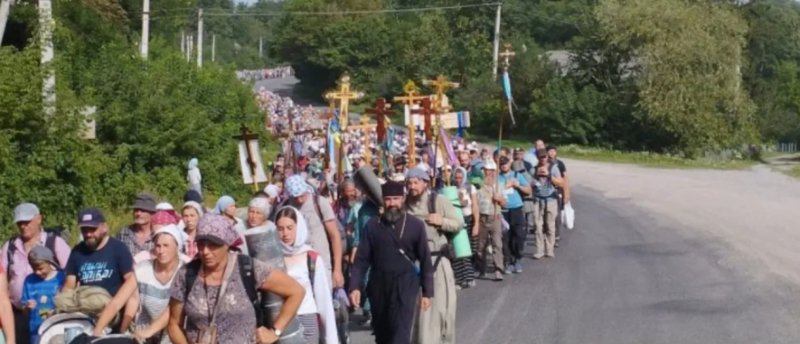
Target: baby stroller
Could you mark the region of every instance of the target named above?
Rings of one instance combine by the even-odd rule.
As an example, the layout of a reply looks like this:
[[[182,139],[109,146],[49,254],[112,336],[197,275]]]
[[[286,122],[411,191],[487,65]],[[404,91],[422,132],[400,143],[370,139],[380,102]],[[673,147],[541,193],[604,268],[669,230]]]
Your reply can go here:
[[[89,334],[93,331],[95,324],[95,319],[91,316],[78,312],[72,313],[62,313],[51,316],[42,323],[39,328],[39,339],[37,344],[69,344],[73,343],[80,344],[138,344],[134,337],[128,334],[117,334],[115,335],[107,334],[100,337],[91,337]],[[77,331],[77,337],[74,338],[71,343],[66,343],[66,333],[68,330],[73,331]],[[110,333],[110,329],[106,329],[103,333]]]

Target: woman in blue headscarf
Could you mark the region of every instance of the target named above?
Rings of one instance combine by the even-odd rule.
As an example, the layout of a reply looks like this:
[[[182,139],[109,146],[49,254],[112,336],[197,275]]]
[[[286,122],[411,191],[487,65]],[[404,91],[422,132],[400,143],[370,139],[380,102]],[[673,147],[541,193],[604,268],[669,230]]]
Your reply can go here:
[[[240,236],[241,241],[237,240],[232,246],[238,248],[242,254],[248,255],[247,246],[244,240],[244,231],[247,229],[244,221],[236,216],[236,203],[233,197],[225,195],[218,199],[215,207],[212,211],[212,213],[222,215],[226,217],[235,223],[235,230]]]
[[[202,189],[201,185],[202,177],[200,171],[198,167],[198,158],[192,158],[188,163],[187,180],[189,184],[189,189],[197,191],[198,193],[202,195]]]

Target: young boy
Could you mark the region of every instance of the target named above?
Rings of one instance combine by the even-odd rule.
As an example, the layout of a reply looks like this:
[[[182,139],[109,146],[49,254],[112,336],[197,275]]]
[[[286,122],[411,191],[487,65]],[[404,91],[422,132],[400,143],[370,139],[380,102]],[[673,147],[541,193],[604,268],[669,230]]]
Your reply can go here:
[[[53,298],[61,287],[64,281],[64,273],[56,268],[59,266],[55,263],[53,251],[43,246],[36,246],[30,252],[28,258],[30,264],[33,270],[32,274],[28,275],[24,281],[22,295],[21,299],[24,303],[25,308],[29,313],[30,343],[37,343],[38,339],[38,331],[39,327],[44,320],[54,313],[55,308]]]

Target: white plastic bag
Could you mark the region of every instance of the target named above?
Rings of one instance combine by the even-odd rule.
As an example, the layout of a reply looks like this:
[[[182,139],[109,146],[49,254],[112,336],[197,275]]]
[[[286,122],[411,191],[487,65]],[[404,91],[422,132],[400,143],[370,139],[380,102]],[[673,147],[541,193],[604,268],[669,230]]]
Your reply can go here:
[[[500,217],[500,218],[502,221],[502,232],[505,232],[509,230],[510,229],[510,225],[509,224],[505,219],[504,217]]]
[[[562,212],[563,216],[563,222],[566,226],[568,229],[572,230],[574,227],[575,213],[573,208],[569,202],[565,204],[564,211]]]

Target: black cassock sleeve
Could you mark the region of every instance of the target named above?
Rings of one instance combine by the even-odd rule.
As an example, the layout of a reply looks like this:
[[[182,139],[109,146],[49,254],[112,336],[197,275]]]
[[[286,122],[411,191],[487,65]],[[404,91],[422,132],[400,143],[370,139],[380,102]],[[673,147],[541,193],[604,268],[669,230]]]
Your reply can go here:
[[[351,270],[350,283],[350,291],[363,289],[363,284],[364,275],[369,268],[372,261],[372,251],[373,239],[372,232],[374,231],[369,229],[375,224],[372,218],[366,225],[362,234],[363,236],[360,240]]]

